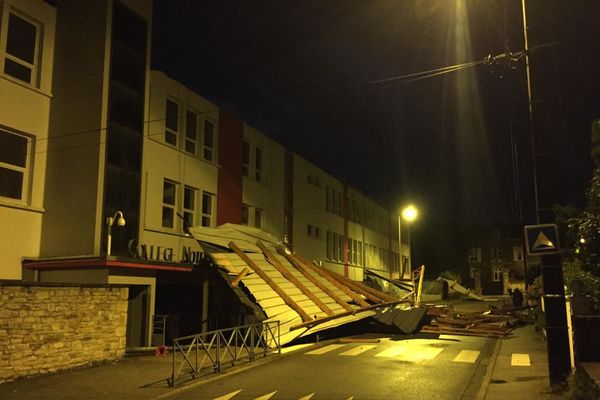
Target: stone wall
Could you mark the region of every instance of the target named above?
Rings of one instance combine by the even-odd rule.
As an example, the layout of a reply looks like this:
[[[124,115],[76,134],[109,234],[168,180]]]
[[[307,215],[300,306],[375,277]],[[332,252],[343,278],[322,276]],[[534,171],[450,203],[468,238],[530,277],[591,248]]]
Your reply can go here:
[[[12,282],[0,281],[0,383],[21,377],[47,373],[92,363],[119,359],[124,357],[126,342],[127,307],[128,287],[120,285],[83,285]]]

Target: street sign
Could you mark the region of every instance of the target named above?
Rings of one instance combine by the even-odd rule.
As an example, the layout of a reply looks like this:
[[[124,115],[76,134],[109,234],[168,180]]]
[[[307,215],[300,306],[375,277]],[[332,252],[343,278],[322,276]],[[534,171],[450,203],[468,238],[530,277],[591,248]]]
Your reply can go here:
[[[557,254],[559,253],[558,234],[557,226],[554,224],[543,224],[539,225],[533,225],[525,226],[525,235],[527,251],[527,255],[536,255]]]

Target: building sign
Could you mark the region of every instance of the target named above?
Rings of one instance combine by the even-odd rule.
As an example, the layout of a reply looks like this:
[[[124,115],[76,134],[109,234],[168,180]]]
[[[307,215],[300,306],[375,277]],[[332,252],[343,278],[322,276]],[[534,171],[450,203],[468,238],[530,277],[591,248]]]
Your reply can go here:
[[[130,256],[145,261],[153,261],[177,263],[190,264],[197,265],[200,261],[202,256],[202,252],[192,250],[191,247],[182,247],[181,255],[181,259],[177,260],[174,259],[174,249],[171,247],[165,247],[143,244],[139,244],[135,238],[129,241],[128,247]]]
[[[533,225],[525,226],[525,235],[527,251],[528,255],[558,254],[559,250],[557,225],[553,224],[544,224],[540,225]]]

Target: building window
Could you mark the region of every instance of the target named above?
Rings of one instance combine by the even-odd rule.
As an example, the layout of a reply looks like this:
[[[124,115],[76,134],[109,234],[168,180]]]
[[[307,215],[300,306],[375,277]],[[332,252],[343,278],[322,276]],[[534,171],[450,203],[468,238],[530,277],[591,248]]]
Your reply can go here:
[[[37,67],[39,55],[38,48],[40,44],[39,36],[40,32],[39,26],[27,19],[23,16],[10,12],[8,16],[8,23],[5,55],[4,62],[4,73],[24,82],[32,85],[36,85],[37,75]]]
[[[468,260],[472,262],[480,262],[481,260],[481,248],[477,247],[476,247],[469,249],[469,256]]]
[[[307,182],[312,185],[316,187],[320,187],[320,181],[319,177],[311,174],[308,174],[307,177]]]
[[[243,176],[247,177],[249,176],[250,162],[250,145],[247,141],[243,141],[242,163],[242,172]]]
[[[0,197],[4,197],[19,200],[25,200],[28,186],[28,179],[29,175],[28,171],[29,165],[28,152],[29,154],[30,139],[24,136],[8,132],[0,129]]]
[[[260,148],[256,148],[255,151],[255,178],[258,182],[262,180],[262,151]]]
[[[202,192],[202,210],[201,225],[208,227],[212,226],[212,221],[214,198],[214,194],[206,192]]]
[[[173,101],[167,98],[166,103],[166,107],[165,130],[165,142],[174,146],[177,146],[178,128],[178,119],[179,105]]]
[[[308,224],[310,225],[307,225],[307,234],[308,236],[316,239],[320,239],[321,237],[321,228],[317,226],[312,225]]]
[[[215,139],[214,124],[212,121],[204,119],[204,126],[203,155],[204,159],[208,161],[214,161],[214,147]]]
[[[521,246],[514,246],[513,249],[513,260],[516,261],[523,261],[523,250]]]
[[[494,282],[498,282],[501,281],[502,277],[502,268],[499,266],[493,266],[492,269],[492,279]]]
[[[184,220],[184,228],[195,226],[195,206],[196,202],[197,190],[189,186],[185,186],[184,189],[183,214]]]
[[[470,268],[470,278],[475,279],[477,278],[478,271],[477,268]]]
[[[249,224],[249,206],[244,204],[243,206],[242,204],[242,224],[247,225]]]
[[[185,151],[190,154],[194,155],[196,154],[197,132],[197,120],[198,118],[196,113],[188,110],[186,114],[185,145]]]
[[[491,247],[491,258],[494,260],[502,260],[502,249],[501,249],[497,247],[493,247],[492,249]]]
[[[263,210],[259,208],[255,208],[255,225],[257,228],[261,228],[262,227],[263,215]]]
[[[174,219],[176,207],[177,192],[177,188],[178,184],[172,181],[165,179],[163,183],[163,196],[162,219],[162,226],[168,228],[174,228]]]

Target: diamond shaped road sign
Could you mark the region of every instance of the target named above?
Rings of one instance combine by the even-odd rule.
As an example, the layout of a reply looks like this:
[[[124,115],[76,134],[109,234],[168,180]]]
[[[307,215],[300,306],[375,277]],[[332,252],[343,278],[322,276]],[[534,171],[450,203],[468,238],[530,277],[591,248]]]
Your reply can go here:
[[[525,233],[527,252],[528,255],[534,255],[555,254],[559,253],[558,232],[556,224],[542,224],[540,225],[531,225],[525,226]]]

